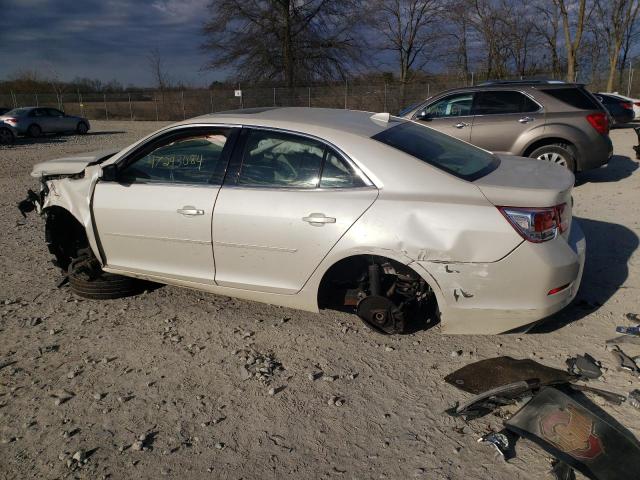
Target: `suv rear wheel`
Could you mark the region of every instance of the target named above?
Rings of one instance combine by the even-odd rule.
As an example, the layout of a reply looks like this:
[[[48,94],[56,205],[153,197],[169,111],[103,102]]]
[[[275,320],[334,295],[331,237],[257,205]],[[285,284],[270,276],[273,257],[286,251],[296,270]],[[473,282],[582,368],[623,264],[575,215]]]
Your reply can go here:
[[[564,144],[552,144],[548,145],[545,145],[536,149],[528,155],[531,157],[539,160],[546,161],[565,167],[574,173],[576,164],[575,159],[575,154],[571,146]]]

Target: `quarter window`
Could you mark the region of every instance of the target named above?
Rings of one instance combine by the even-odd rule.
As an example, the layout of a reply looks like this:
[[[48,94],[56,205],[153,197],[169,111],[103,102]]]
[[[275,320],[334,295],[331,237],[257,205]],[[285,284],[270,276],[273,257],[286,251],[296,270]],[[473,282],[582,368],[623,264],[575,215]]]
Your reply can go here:
[[[320,188],[352,188],[366,186],[361,178],[357,176],[351,167],[347,163],[334,153],[327,149],[327,151],[321,177],[320,184]]]
[[[485,91],[476,93],[476,99],[474,107],[474,115],[504,114],[519,113],[529,113],[537,111],[540,107],[535,102],[525,95],[516,91]]]
[[[320,142],[303,137],[271,131],[253,130],[249,135],[245,148],[240,172],[238,178],[238,185],[251,186],[301,188],[317,188],[319,181],[320,171],[325,152],[325,146]]]
[[[162,145],[130,164],[119,174],[118,179],[126,183],[165,183],[188,184],[221,184],[226,170],[226,159],[221,155],[230,133],[229,129],[188,136],[174,137],[170,142]]]

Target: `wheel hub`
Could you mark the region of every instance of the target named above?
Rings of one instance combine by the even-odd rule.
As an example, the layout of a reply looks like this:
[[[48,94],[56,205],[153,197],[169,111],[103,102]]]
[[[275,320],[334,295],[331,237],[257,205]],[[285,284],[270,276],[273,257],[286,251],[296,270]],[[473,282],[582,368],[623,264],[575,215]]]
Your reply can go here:
[[[364,298],[358,303],[357,310],[357,314],[365,323],[376,331],[388,334],[401,333],[404,329],[405,325],[404,316],[402,312],[392,301],[385,297],[373,295]]]

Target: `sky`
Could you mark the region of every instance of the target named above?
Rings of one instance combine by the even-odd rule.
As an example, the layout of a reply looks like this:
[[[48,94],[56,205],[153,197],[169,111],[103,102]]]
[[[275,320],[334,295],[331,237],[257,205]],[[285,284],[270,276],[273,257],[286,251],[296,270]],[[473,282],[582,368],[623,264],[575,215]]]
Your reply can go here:
[[[209,0],[0,0],[0,79],[21,70],[36,70],[47,76],[54,72],[63,80],[72,80],[75,76],[97,78],[104,82],[115,79],[126,85],[130,84],[149,86],[153,84],[147,57],[152,49],[159,48],[172,79],[196,86],[208,85],[211,81],[226,79],[227,72],[202,71],[202,67],[206,62],[206,56],[198,48],[202,41],[201,26],[206,17]]]

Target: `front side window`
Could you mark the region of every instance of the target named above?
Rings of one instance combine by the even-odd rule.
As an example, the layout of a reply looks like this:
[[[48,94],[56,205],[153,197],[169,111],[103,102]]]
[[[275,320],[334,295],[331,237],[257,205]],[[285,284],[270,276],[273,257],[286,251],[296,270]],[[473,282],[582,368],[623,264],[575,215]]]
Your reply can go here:
[[[49,116],[56,117],[63,117],[64,115],[62,112],[56,109],[50,108],[48,108],[47,111]]]
[[[237,183],[244,186],[301,188],[317,188],[321,169],[325,151],[325,145],[315,140],[304,137],[278,132],[258,130],[253,130],[249,135],[245,148],[240,172]]]
[[[495,156],[490,153],[437,131],[416,123],[408,121],[376,134],[372,138],[412,156],[419,160],[466,180],[472,181],[486,175],[497,168],[499,161]]]
[[[504,114],[521,113],[531,113],[539,110],[540,108],[535,102],[525,95],[516,91],[485,91],[476,93],[476,99],[474,107],[474,115]]]
[[[126,183],[165,183],[188,184],[221,184],[226,168],[226,161],[222,153],[230,133],[227,128],[202,134],[187,135],[172,139],[136,160],[123,169],[118,176],[119,181]]]
[[[473,100],[473,93],[466,93],[460,94],[451,95],[440,100],[439,100],[425,108],[425,111],[427,118],[441,118],[463,116],[471,115],[471,111]]]

